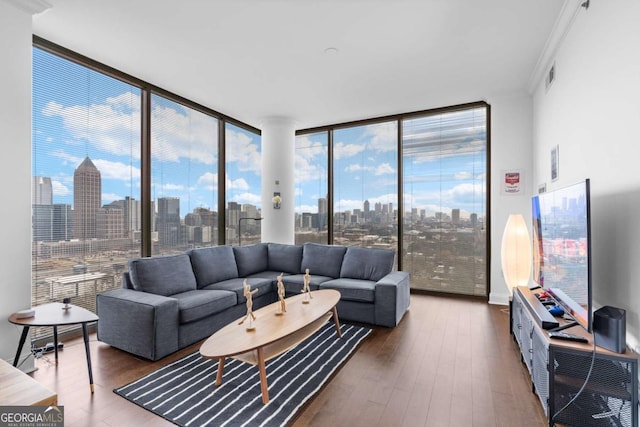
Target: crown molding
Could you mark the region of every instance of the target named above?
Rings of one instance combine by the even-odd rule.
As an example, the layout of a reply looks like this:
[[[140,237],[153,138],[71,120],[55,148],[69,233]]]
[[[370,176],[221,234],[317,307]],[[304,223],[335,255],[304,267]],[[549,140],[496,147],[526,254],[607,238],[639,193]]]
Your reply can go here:
[[[534,68],[529,79],[528,86],[528,93],[532,96],[538,85],[543,79],[555,56],[559,47],[563,42],[570,30],[576,18],[582,7],[583,0],[565,0],[557,19]]]
[[[51,8],[53,6],[45,0],[0,0],[0,2],[3,2],[15,7],[16,8],[31,15],[35,15],[43,12]]]

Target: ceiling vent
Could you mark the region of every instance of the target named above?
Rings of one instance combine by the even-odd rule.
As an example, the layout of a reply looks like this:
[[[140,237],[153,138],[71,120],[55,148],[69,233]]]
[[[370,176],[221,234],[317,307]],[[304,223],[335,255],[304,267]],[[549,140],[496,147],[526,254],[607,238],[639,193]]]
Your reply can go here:
[[[547,91],[551,85],[555,80],[556,76],[556,68],[555,63],[553,63],[548,72],[545,79],[545,87]]]

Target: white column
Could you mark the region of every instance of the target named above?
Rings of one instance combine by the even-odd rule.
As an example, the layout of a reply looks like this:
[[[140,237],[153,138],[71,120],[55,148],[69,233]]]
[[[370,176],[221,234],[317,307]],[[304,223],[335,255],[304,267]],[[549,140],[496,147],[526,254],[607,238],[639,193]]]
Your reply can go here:
[[[261,237],[263,242],[270,242],[294,244],[294,235],[295,201],[294,195],[295,139],[295,122],[291,119],[284,117],[270,117],[262,121],[262,214],[263,220],[261,226],[262,232]],[[274,208],[272,200],[275,193],[280,193],[281,201],[279,209]]]
[[[2,241],[0,245],[0,270],[2,274],[0,285],[0,352],[0,358],[13,362],[22,329],[11,324],[7,320],[11,313],[31,307],[31,86],[32,64],[32,14],[42,12],[47,6],[44,2],[31,0],[20,2],[16,1],[0,0],[0,55],[3,59],[2,74],[0,81],[0,129],[2,129],[2,157],[0,161],[0,182],[4,183],[4,196],[8,204],[3,210],[2,221]],[[27,371],[33,369],[33,357],[28,359],[20,368]],[[23,347],[23,357],[29,353],[30,343]]]

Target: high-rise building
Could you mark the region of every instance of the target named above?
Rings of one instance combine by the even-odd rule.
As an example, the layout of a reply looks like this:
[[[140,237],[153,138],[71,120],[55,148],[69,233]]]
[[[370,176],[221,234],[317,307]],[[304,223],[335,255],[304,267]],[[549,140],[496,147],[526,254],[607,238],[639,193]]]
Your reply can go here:
[[[53,205],[53,197],[52,182],[50,177],[33,176],[32,179],[32,205]]]
[[[452,223],[455,224],[459,224],[460,222],[460,209],[458,208],[454,208],[456,209],[452,209]]]
[[[101,207],[101,176],[100,172],[93,163],[88,156],[76,169],[74,173],[74,237],[83,240],[97,237],[96,224],[96,213]]]
[[[126,196],[124,200],[118,200],[111,203],[107,206],[113,207],[117,207],[123,210],[123,224],[125,237],[133,238],[135,232],[141,230],[141,208],[140,201],[130,197]]]
[[[111,204],[99,209],[96,214],[96,237],[103,239],[117,239],[125,236],[124,223],[124,210],[118,206]]]
[[[318,207],[317,226],[318,230],[323,230],[327,228],[328,222],[328,205],[327,198],[318,198]]]
[[[365,199],[363,208],[364,210],[364,218],[367,222],[370,218],[370,203],[367,199],[366,201]]]
[[[235,229],[237,229],[240,217],[241,207],[237,202],[229,201],[227,209],[227,227],[232,227]]]
[[[251,218],[255,218],[260,217],[260,213],[256,206],[251,204],[243,204],[241,208],[242,213],[242,217]]]
[[[158,240],[160,244],[169,247],[177,247],[181,242],[180,202],[179,197],[166,197],[157,199],[158,207],[158,212],[156,221],[158,236]]]
[[[476,213],[472,213],[470,216],[470,221],[473,228],[476,228],[478,225],[478,216]]]

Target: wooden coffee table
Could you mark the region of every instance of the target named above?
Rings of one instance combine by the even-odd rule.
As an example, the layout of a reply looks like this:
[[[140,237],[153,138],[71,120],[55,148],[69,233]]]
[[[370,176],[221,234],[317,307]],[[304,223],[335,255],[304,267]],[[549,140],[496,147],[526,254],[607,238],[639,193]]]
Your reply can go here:
[[[309,304],[303,304],[304,294],[297,295],[286,299],[286,312],[282,315],[276,315],[281,304],[277,301],[254,312],[256,319],[253,324],[255,329],[247,332],[247,324],[238,324],[242,317],[216,332],[201,345],[200,352],[203,357],[211,359],[218,359],[218,369],[216,379],[216,386],[221,385],[225,358],[230,357],[258,366],[261,384],[262,400],[264,404],[269,402],[265,362],[283,353],[303,341],[317,331],[333,316],[338,338],[341,334],[336,306],[340,298],[340,292],[328,289],[310,292],[312,297]]]

